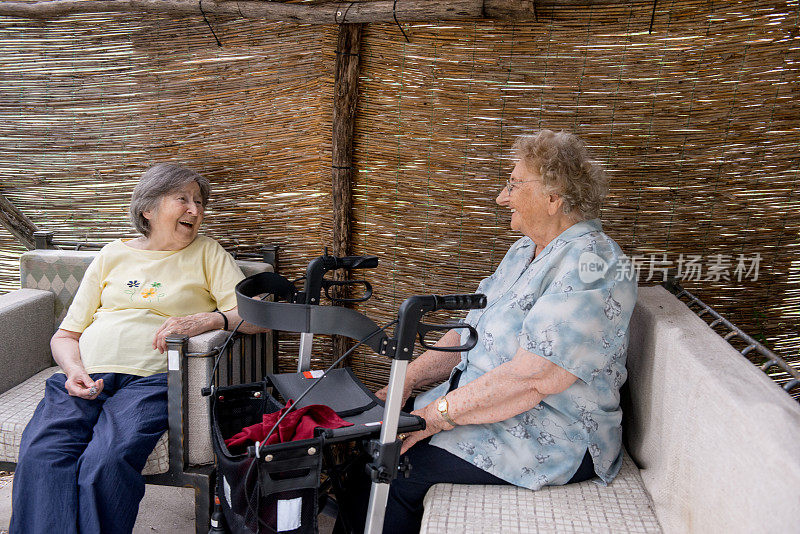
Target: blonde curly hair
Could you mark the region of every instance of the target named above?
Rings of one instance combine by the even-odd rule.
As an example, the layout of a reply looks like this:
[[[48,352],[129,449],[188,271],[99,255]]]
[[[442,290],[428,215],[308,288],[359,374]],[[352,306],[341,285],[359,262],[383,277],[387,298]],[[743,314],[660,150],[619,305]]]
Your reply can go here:
[[[584,142],[576,135],[563,131],[556,132],[544,129],[532,134],[518,137],[513,146],[516,156],[530,170],[538,171],[542,178],[544,187],[548,193],[559,195],[564,200],[562,211],[580,220],[599,218],[601,204],[608,191],[606,174],[600,165],[590,158]]]

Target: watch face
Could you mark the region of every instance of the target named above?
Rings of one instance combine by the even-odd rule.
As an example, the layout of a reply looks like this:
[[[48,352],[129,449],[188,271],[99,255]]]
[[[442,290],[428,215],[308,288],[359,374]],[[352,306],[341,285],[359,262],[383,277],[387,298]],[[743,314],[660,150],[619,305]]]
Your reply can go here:
[[[438,410],[441,412],[443,412],[447,410],[448,405],[446,399],[441,399],[438,404]]]

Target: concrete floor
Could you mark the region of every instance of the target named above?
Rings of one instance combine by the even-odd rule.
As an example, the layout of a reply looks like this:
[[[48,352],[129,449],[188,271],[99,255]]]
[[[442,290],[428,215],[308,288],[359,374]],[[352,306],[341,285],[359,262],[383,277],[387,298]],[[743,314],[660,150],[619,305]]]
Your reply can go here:
[[[161,533],[184,534],[193,534],[195,530],[194,509],[194,493],[192,488],[179,488],[147,485],[144,499],[140,505],[137,521],[133,531],[134,534],[156,534]],[[12,475],[0,474],[0,534],[7,534],[11,513],[11,499]],[[325,534],[331,532],[333,525],[333,519],[320,514],[319,521],[319,534]]]
[[[190,488],[179,488],[147,485],[144,499],[141,504],[136,524],[133,530],[134,534],[181,533],[191,534],[195,532],[194,510],[194,491]],[[5,534],[8,528],[11,514],[11,475],[2,475],[0,479],[0,533]]]

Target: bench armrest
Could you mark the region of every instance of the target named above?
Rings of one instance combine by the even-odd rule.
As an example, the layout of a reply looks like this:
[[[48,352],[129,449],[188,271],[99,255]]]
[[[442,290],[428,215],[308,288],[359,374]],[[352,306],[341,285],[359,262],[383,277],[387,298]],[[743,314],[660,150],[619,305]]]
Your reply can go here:
[[[0,361],[0,393],[4,392],[53,364],[49,344],[54,331],[54,312],[55,298],[53,292],[34,289],[21,289],[0,295]]]
[[[213,462],[213,452],[209,428],[208,397],[201,397],[200,390],[208,385],[211,377],[217,349],[223,344],[230,332],[214,330],[189,338],[178,335],[172,344],[168,338],[168,350],[176,352],[170,359],[169,382],[170,438],[171,458],[179,458],[182,466],[204,465]],[[272,333],[238,335],[229,348],[230,354],[223,356],[219,370],[221,382],[225,384],[261,380],[265,374],[272,371]],[[173,443],[173,433],[176,437]]]

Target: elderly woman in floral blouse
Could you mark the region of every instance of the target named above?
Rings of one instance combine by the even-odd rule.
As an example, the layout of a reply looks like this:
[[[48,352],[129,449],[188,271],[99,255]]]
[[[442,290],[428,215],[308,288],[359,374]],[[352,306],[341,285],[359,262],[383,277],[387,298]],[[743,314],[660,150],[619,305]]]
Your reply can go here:
[[[636,299],[636,280],[618,276],[627,259],[617,244],[603,232],[598,216],[607,189],[604,171],[589,157],[583,142],[573,134],[545,130],[516,140],[517,162],[509,179],[495,201],[511,211],[511,228],[524,236],[512,245],[495,272],[480,283],[477,291],[488,296],[486,309],[470,311],[465,320],[479,331],[480,343],[469,352],[458,354],[428,350],[408,366],[404,396],[409,397],[413,388],[440,384],[416,398],[414,413],[426,419],[426,429],[404,436],[403,450],[413,465],[410,478],[395,479],[391,487],[383,532],[417,532],[422,514],[422,500],[429,487],[436,483],[511,484],[536,490],[546,485],[561,485],[598,476],[604,484],[616,477],[621,465],[621,414],[618,390],[626,378],[625,362],[629,321]],[[456,346],[461,343],[455,330],[448,332],[437,346]]]

